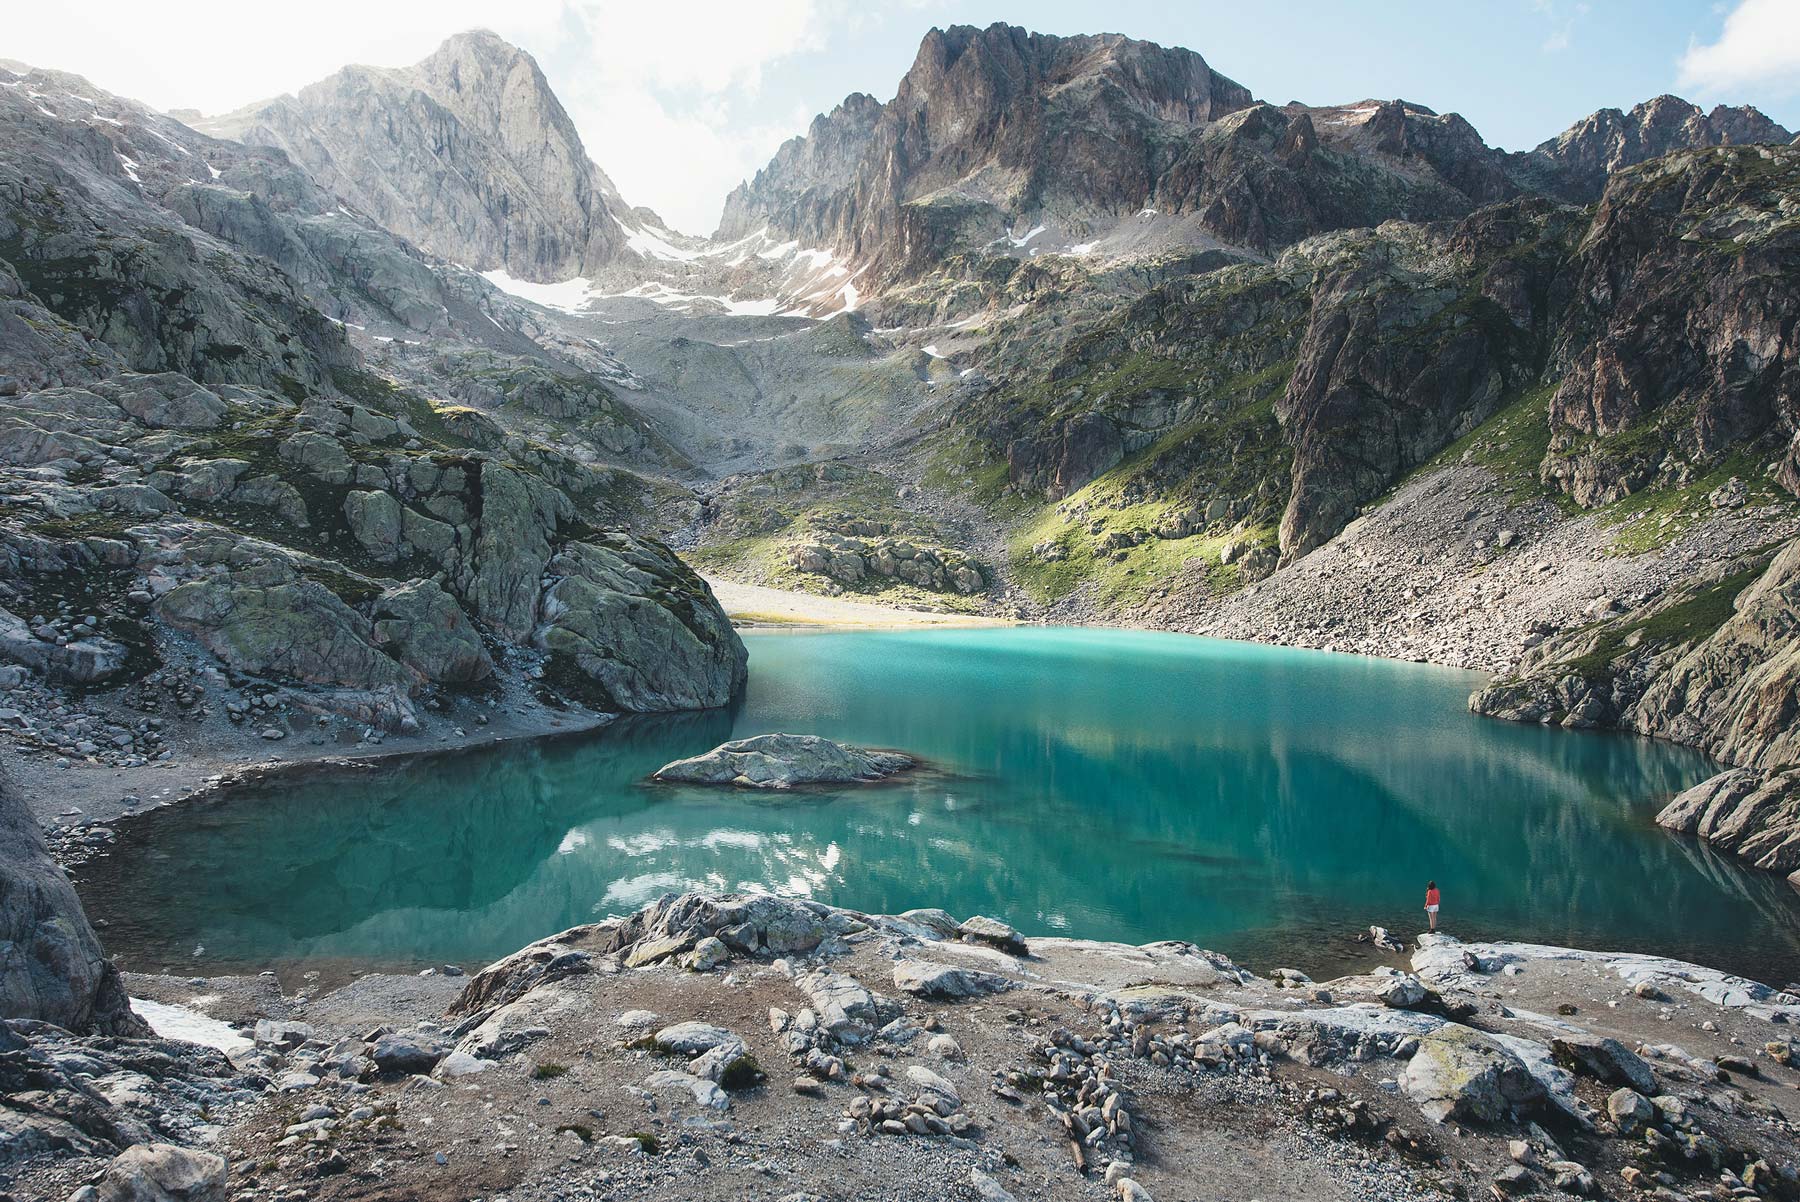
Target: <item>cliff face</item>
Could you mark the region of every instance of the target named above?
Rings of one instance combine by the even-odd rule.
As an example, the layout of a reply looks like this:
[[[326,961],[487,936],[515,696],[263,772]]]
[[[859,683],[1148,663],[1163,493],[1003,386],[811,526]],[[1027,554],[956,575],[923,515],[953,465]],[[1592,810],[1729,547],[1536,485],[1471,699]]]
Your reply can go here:
[[[835,228],[844,215],[831,212],[850,187],[885,107],[872,96],[856,92],[827,114],[816,116],[806,134],[785,142],[768,164],[727,196],[716,239],[739,239],[766,226],[783,231]]]
[[[628,211],[611,183],[589,159],[575,128],[532,57],[489,32],[475,31],[449,38],[432,56],[410,68],[394,70],[354,66],[289,95],[201,123],[204,131],[250,144],[281,148],[326,189],[417,247],[479,269],[502,268],[522,279],[550,282],[596,271],[618,255],[627,238],[617,217]]]
[[[1769,438],[1786,445],[1800,411],[1800,337],[1793,318],[1800,294],[1800,222],[1790,210],[1800,182],[1800,153],[1791,147],[1760,146],[1675,153],[1620,174],[1609,183],[1581,248],[1573,304],[1562,328],[1557,358],[1565,368],[1550,413],[1554,436],[1543,474],[1582,505],[1599,504],[1673,478]],[[1785,447],[1783,478],[1791,490],[1800,479],[1793,447]]]
[[[50,856],[35,816],[0,772],[0,1019],[36,1019],[76,1032],[126,1036],[149,1036],[149,1027],[133,1013],[118,971],[105,957],[70,882]]]

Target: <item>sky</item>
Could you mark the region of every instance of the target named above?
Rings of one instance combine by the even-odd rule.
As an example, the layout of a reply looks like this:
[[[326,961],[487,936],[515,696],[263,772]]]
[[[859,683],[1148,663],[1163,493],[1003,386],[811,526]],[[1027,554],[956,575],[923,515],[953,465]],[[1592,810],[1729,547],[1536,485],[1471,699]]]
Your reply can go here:
[[[77,7],[13,1],[0,32],[0,57],[77,72],[104,89],[163,109],[190,108],[213,114],[298,88],[351,62],[397,67],[421,59],[451,33],[481,25],[532,52],[577,125],[590,154],[632,203],[651,206],[677,230],[710,233],[727,191],[766,162],[779,145],[854,90],[889,100],[929,27],[1003,21],[1054,34],[1112,32],[1191,49],[1264,100],[1320,103],[1396,97],[1464,115],[1494,144],[1510,149],[1533,147],[1592,111],[1673,92],[1703,105],[1752,103],[1789,128],[1800,128],[1800,0],[1472,0],[1356,5],[1337,0],[1288,0],[1277,17],[1241,0],[657,0],[311,0],[301,8],[227,0],[89,0]]]

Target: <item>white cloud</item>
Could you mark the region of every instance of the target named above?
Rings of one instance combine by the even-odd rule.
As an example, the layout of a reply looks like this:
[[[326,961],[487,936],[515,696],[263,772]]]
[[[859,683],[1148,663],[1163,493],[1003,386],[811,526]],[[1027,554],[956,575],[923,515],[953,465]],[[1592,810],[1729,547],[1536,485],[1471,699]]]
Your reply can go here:
[[[1727,15],[1718,40],[1706,45],[1691,44],[1679,63],[1680,86],[1706,96],[1755,86],[1776,89],[1783,95],[1800,92],[1800,4],[1792,0],[1741,0]]]
[[[726,191],[763,164],[782,140],[805,129],[811,110],[758,103],[766,73],[786,59],[823,50],[863,15],[855,0],[657,0],[382,0],[313,0],[302,10],[230,0],[192,0],[176,6],[132,0],[89,0],[80,7],[22,3],[9,6],[0,56],[83,74],[99,87],[164,109],[191,108],[213,114],[301,87],[351,62],[398,67],[421,59],[454,32],[477,26],[491,28],[536,56],[580,131],[591,155],[633,203],[651,205],[677,228],[709,233]],[[827,107],[840,97],[820,97],[816,103]]]
[[[1576,25],[1588,15],[1591,6],[1583,0],[1570,4],[1564,4],[1551,0],[1533,0],[1532,8],[1546,19],[1550,27],[1541,48],[1544,52],[1555,53],[1568,50],[1571,46]]]

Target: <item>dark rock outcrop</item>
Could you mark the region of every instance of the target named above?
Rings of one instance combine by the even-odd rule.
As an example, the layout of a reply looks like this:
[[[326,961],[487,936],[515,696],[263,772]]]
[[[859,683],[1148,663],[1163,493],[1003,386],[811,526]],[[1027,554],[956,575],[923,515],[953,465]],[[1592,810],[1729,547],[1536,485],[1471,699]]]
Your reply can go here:
[[[1554,435],[1542,474],[1582,505],[1603,504],[1656,483],[1681,483],[1689,472],[1766,437],[1786,444],[1800,417],[1800,340],[1792,318],[1800,299],[1800,226],[1786,210],[1800,186],[1800,149],[1761,146],[1678,152],[1613,177],[1582,242],[1570,309],[1558,337],[1556,360],[1564,369],[1549,411]],[[1796,449],[1788,447],[1783,476],[1790,487],[1800,482]]]
[[[34,815],[0,770],[0,1018],[40,1020],[74,1032],[147,1037],[149,1027],[131,1009],[118,971],[105,957],[70,882],[50,856]]]

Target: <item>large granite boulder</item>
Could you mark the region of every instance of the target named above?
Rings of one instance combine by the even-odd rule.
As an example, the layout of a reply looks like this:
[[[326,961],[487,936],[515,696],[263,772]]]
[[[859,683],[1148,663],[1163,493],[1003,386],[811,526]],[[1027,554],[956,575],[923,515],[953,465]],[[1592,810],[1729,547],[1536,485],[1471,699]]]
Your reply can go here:
[[[108,1164],[94,1187],[96,1202],[225,1202],[229,1188],[229,1166],[225,1159],[212,1153],[171,1144],[137,1144],[125,1150]]]
[[[132,1012],[119,973],[104,955],[70,882],[50,856],[35,818],[4,775],[0,773],[0,1018],[44,1020],[72,1031],[148,1037],[151,1029]]]
[[[536,643],[552,653],[553,681],[605,709],[646,712],[709,708],[726,704],[743,686],[747,673],[747,652],[704,581],[663,546],[618,532],[564,545],[547,567],[554,581],[543,593]]]
[[[478,633],[454,599],[433,581],[417,580],[385,590],[374,602],[374,641],[391,649],[403,663],[431,682],[465,685],[483,680],[494,674],[494,664]]]
[[[774,733],[728,742],[702,755],[666,764],[653,775],[657,780],[780,789],[811,783],[854,783],[881,779],[913,767],[915,760],[898,752],[864,750],[817,736]]]
[[[1478,1122],[1494,1122],[1506,1116],[1509,1111],[1543,1101],[1545,1090],[1517,1055],[1488,1037],[1469,1028],[1452,1024],[1424,1036],[1400,1078],[1403,1089],[1429,1119],[1440,1123],[1452,1118]]]

